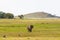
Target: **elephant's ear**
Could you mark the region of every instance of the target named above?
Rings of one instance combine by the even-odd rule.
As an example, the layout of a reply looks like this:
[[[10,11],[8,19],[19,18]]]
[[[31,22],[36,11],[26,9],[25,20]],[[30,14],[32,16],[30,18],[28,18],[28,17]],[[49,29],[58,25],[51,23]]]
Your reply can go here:
[[[32,25],[31,25],[30,24],[31,28],[35,27]]]
[[[34,28],[33,25],[32,28]]]

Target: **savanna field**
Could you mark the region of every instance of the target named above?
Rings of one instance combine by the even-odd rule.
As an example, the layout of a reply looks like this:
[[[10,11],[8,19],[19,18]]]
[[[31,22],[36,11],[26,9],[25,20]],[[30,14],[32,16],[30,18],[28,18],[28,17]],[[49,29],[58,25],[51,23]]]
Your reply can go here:
[[[22,20],[20,19],[0,19],[0,40],[60,40],[60,19],[29,19],[31,20],[27,19]],[[32,25],[30,24],[34,25],[34,27],[32,31],[33,32],[28,32],[27,27],[28,25]],[[6,38],[3,37],[5,34]]]

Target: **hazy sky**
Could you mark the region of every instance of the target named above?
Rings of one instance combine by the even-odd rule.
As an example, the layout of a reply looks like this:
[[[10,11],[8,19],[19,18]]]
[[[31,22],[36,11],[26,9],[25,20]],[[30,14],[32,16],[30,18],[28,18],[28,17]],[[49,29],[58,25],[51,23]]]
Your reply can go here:
[[[39,12],[43,11],[48,13],[55,14],[59,16],[60,16],[60,0],[0,0],[0,11],[7,12],[14,13],[14,15],[24,14],[29,13],[35,12]]]

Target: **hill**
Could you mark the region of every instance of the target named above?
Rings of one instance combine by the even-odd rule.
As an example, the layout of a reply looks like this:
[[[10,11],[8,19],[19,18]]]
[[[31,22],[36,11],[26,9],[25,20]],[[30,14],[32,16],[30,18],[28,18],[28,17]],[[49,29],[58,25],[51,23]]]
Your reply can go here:
[[[33,18],[31,19],[36,18],[60,18],[58,16],[52,15],[48,13],[42,12],[34,12],[36,13],[32,13],[26,14],[23,16],[26,18]]]

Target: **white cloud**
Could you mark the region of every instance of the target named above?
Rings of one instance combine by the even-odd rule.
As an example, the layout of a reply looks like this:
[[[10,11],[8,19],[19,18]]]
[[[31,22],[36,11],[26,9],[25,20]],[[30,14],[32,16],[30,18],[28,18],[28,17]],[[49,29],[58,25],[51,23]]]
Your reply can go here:
[[[60,14],[60,4],[59,6],[60,2],[59,0],[0,0],[0,11],[9,12],[14,13],[16,15],[21,14],[25,14],[30,12],[34,12],[37,11],[35,12],[40,11],[44,11],[52,14],[56,14],[56,15],[60,16],[59,12]]]

